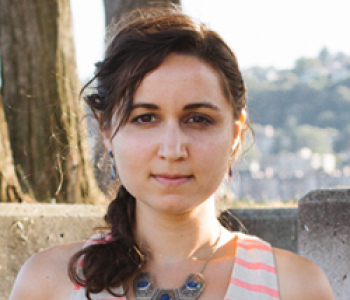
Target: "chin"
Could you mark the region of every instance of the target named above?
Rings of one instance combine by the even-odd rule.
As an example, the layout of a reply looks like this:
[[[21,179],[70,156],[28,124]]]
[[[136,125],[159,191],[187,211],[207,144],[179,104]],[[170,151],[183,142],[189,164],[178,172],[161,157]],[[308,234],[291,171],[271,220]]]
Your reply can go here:
[[[162,204],[157,205],[156,209],[164,213],[175,213],[175,214],[188,212],[189,211],[193,208],[193,206],[185,203],[176,199],[166,199],[166,200],[161,203]]]
[[[161,203],[155,207],[157,210],[163,213],[176,214],[183,214],[188,213],[201,206],[203,206],[202,205],[204,201],[200,202],[188,202],[188,199],[183,199],[185,198],[179,197],[170,196],[162,199]]]

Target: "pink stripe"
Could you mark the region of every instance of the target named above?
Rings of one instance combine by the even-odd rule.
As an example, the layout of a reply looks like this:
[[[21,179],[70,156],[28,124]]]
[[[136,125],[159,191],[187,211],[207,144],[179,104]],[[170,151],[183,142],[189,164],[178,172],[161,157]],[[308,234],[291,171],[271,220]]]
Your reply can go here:
[[[79,285],[78,283],[74,283],[73,290],[79,290],[84,286]],[[85,284],[84,280],[82,283],[83,284]]]
[[[238,257],[235,258],[235,263],[236,263],[248,269],[257,270],[266,270],[267,272],[274,273],[276,274],[276,270],[275,267],[270,266],[262,262],[248,262]]]
[[[113,241],[113,238],[111,234],[106,234],[108,235],[102,236],[99,238],[97,238],[91,239],[85,242],[84,247],[86,246],[98,244],[104,244],[108,242]]]
[[[261,243],[253,244],[246,244],[239,242],[237,243],[237,247],[243,248],[247,250],[257,249],[266,251],[271,252],[272,252],[271,248],[270,247],[265,245]]]
[[[108,241],[113,241],[113,239],[112,234],[109,234],[105,236],[105,240]]]
[[[102,244],[106,242],[102,240],[89,240],[91,241],[87,241],[84,245],[84,246],[98,244]]]
[[[99,239],[95,239],[89,240],[84,244],[84,246],[98,244],[105,244],[106,242],[113,241],[113,238],[111,234],[110,234],[106,235],[106,236]]]
[[[83,259],[79,259],[78,263],[78,267],[82,267],[83,265]]]
[[[269,246],[261,241],[257,240],[246,240],[242,239],[242,240],[239,241],[242,242],[246,244],[250,244],[261,245]]]
[[[73,287],[73,290],[76,291],[81,289],[81,286],[76,283],[75,283]]]
[[[269,288],[269,287],[261,285],[251,284],[240,280],[236,278],[232,278],[231,280],[231,284],[242,288],[249,291],[266,294],[271,295],[269,296],[277,298],[279,299],[279,293],[277,290]]]

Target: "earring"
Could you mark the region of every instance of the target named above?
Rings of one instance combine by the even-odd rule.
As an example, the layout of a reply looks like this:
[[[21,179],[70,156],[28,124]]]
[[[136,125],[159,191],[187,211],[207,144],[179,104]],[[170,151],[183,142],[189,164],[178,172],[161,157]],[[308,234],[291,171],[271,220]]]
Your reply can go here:
[[[116,178],[115,173],[114,167],[115,165],[113,154],[112,150],[109,150],[109,154],[111,162],[111,170],[110,175],[111,173],[111,179],[115,179]]]
[[[231,164],[230,164],[227,171],[227,176],[229,179],[232,178],[232,172],[233,174],[232,169],[232,168]]]

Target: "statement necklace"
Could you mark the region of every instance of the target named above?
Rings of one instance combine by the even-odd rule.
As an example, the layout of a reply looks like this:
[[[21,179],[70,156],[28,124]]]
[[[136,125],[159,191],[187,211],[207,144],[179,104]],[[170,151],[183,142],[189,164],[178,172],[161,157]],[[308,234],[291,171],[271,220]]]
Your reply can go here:
[[[143,300],[195,300],[199,298],[203,291],[205,287],[205,278],[203,274],[202,274],[207,264],[212,257],[216,252],[221,235],[221,229],[219,235],[216,241],[212,252],[205,262],[200,272],[198,273],[193,273],[188,276],[183,284],[179,288],[173,289],[159,289],[155,286],[153,276],[148,272],[143,272],[136,276],[133,282],[133,289],[136,299]]]

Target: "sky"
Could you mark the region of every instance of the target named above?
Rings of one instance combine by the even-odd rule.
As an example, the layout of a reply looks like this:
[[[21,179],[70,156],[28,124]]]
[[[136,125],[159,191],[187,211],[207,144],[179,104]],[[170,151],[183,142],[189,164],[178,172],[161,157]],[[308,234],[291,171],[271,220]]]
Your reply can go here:
[[[185,13],[206,24],[221,35],[236,53],[241,68],[248,68],[252,66],[259,66],[264,67],[273,66],[280,69],[292,68],[295,60],[300,57],[316,57],[322,47],[327,47],[332,53],[343,52],[350,55],[350,40],[349,36],[350,20],[349,14],[350,10],[350,0],[199,0],[182,0],[182,6]],[[71,0],[79,77],[83,80],[88,78],[94,73],[94,63],[103,58],[104,44],[104,9],[102,0]]]

